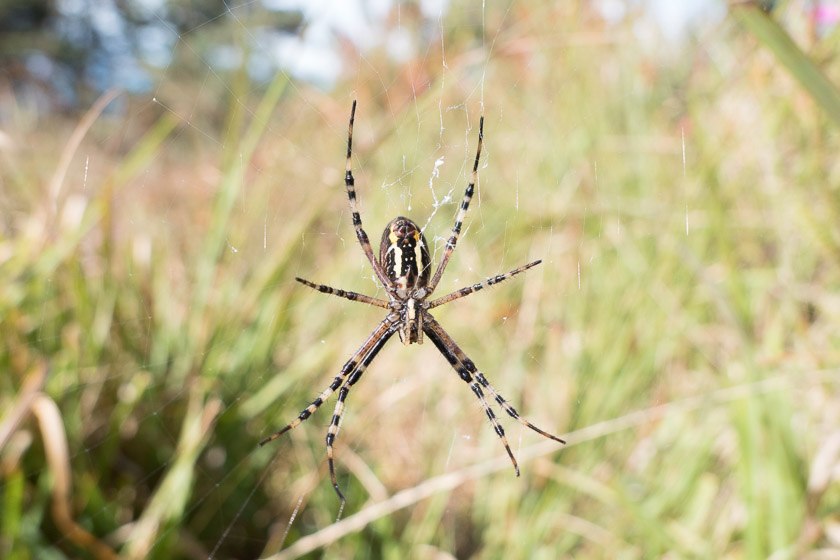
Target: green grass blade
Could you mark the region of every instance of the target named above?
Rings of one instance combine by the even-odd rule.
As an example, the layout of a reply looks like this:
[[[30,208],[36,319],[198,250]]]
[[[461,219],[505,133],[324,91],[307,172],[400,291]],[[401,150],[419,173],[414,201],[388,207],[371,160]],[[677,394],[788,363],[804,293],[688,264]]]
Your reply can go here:
[[[804,53],[788,34],[770,15],[754,5],[732,6],[732,12],[745,28],[773,53],[776,58],[808,92],[818,104],[836,123],[840,125],[840,92],[815,63]]]

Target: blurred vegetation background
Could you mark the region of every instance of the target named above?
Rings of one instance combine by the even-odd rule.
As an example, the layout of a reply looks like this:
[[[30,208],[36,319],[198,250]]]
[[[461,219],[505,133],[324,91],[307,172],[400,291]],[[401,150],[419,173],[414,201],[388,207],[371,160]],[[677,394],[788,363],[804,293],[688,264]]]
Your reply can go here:
[[[840,397],[836,389],[840,356],[840,187],[837,32],[832,2],[733,3],[673,36],[636,3],[452,3],[428,14],[429,5],[364,6],[357,36],[342,34],[340,24],[356,17],[324,7],[318,14],[253,2],[237,6],[174,2],[109,4],[123,19],[121,57],[106,58],[109,24],[89,22],[88,43],[70,42],[55,9],[76,4],[4,4],[0,50],[0,555],[4,558],[662,558],[840,558]],[[342,180],[347,119],[357,97],[354,161],[364,223],[372,240],[395,215],[407,214],[423,225],[439,256],[466,182],[482,110],[486,119],[479,192],[441,287],[449,292],[539,258],[544,264],[522,276],[441,309],[435,315],[513,405],[534,423],[569,440],[562,448],[502,417],[523,471],[518,479],[474,397],[432,346],[387,345],[351,394],[336,449],[338,476],[349,502],[343,512],[329,483],[323,441],[333,401],[294,431],[260,450],[256,443],[284,425],[321,391],[379,321],[382,311],[308,291],[294,277],[381,296],[352,232]],[[307,50],[326,16],[332,55]]]

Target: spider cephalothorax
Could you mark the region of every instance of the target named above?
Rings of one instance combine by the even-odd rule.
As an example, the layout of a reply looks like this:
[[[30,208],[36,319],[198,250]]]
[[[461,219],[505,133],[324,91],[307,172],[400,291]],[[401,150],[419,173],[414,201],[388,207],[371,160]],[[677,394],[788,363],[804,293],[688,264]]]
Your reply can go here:
[[[339,396],[326,438],[327,454],[332,483],[340,499],[345,502],[336,480],[333,458],[333,444],[338,432],[346,396],[387,341],[397,332],[404,344],[422,343],[424,332],[476,395],[504,446],[519,477],[518,465],[507,441],[504,430],[487,402],[485,391],[489,393],[504,411],[522,424],[548,438],[563,443],[562,439],[538,428],[520,416],[495,389],[432,315],[429,310],[498,283],[539,264],[539,260],[431,301],[425,301],[435,291],[459,238],[463,221],[474,193],[483,139],[483,115],[480,120],[478,147],[471,175],[453,227],[437,269],[431,276],[431,260],[425,237],[416,223],[406,217],[397,217],[386,226],[381,239],[379,260],[375,256],[358,211],[351,163],[353,126],[356,104],[354,99],[349,125],[345,182],[351,209],[353,224],[361,246],[377,278],[387,292],[389,301],[310,282],[301,278],[295,280],[318,291],[386,309],[390,312],[363,344],[345,364],[333,381],[294,421],[259,444],[264,445],[309,418],[329,396],[338,390]]]

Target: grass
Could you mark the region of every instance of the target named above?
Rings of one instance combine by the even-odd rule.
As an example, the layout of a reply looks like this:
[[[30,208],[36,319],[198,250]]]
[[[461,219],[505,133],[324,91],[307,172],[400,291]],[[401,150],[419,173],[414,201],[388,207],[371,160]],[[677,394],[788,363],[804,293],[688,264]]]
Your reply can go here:
[[[443,19],[444,46],[399,66],[377,51],[363,58],[352,80],[326,95],[282,77],[261,89],[232,74],[225,84],[164,76],[155,102],[122,98],[128,109],[90,115],[89,125],[16,107],[2,131],[9,142],[1,149],[0,328],[0,554],[5,558],[194,558],[309,557],[436,558],[824,558],[836,553],[837,372],[840,271],[837,135],[831,112],[833,61],[802,70],[809,60],[759,13],[740,13],[671,58],[651,55],[632,35],[632,25],[606,27],[584,9],[515,6],[509,12],[453,10]],[[330,407],[262,450],[255,443],[290,420],[320,391],[380,319],[380,311],[311,292],[293,282],[295,275],[368,294],[377,291],[352,232],[340,177],[351,91],[359,98],[354,162],[365,227],[373,240],[390,217],[407,212],[439,241],[447,235],[475,148],[477,118],[484,105],[486,133],[479,192],[442,288],[461,287],[538,258],[545,264],[502,285],[435,311],[435,315],[517,409],[542,428],[567,434],[562,449],[503,418],[523,473],[518,480],[474,398],[432,346],[388,345],[352,392],[337,446],[338,476],[349,502],[341,515],[326,469],[323,441]],[[788,23],[797,16],[790,7],[772,16]],[[73,129],[83,137],[73,150]]]

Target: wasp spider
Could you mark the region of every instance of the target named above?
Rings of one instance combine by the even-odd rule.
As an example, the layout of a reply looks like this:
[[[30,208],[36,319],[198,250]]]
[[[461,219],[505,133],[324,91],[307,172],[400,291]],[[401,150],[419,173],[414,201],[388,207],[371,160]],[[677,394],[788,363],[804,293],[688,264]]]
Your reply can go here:
[[[346,501],[336,481],[333,457],[333,447],[348,394],[381,349],[394,334],[398,334],[404,344],[422,343],[426,335],[476,395],[504,446],[519,477],[519,469],[502,427],[486,400],[485,391],[513,418],[541,435],[564,444],[563,439],[542,430],[523,418],[498,392],[430,313],[432,309],[503,281],[540,264],[540,259],[482,282],[429,301],[441,278],[458,241],[464,219],[474,192],[483,139],[483,115],[480,120],[478,146],[473,169],[456,220],[439,265],[431,277],[431,261],[426,239],[416,223],[406,217],[398,217],[389,222],[382,234],[379,259],[375,257],[368,237],[362,226],[351,167],[352,137],[356,104],[354,99],[351,111],[348,135],[345,183],[357,237],[376,276],[387,292],[389,301],[310,282],[299,277],[297,281],[318,291],[386,309],[388,313],[386,317],[345,364],[333,381],[294,421],[260,443],[261,447],[307,419],[338,389],[339,395],[326,437],[327,456],[332,483],[341,501]]]

